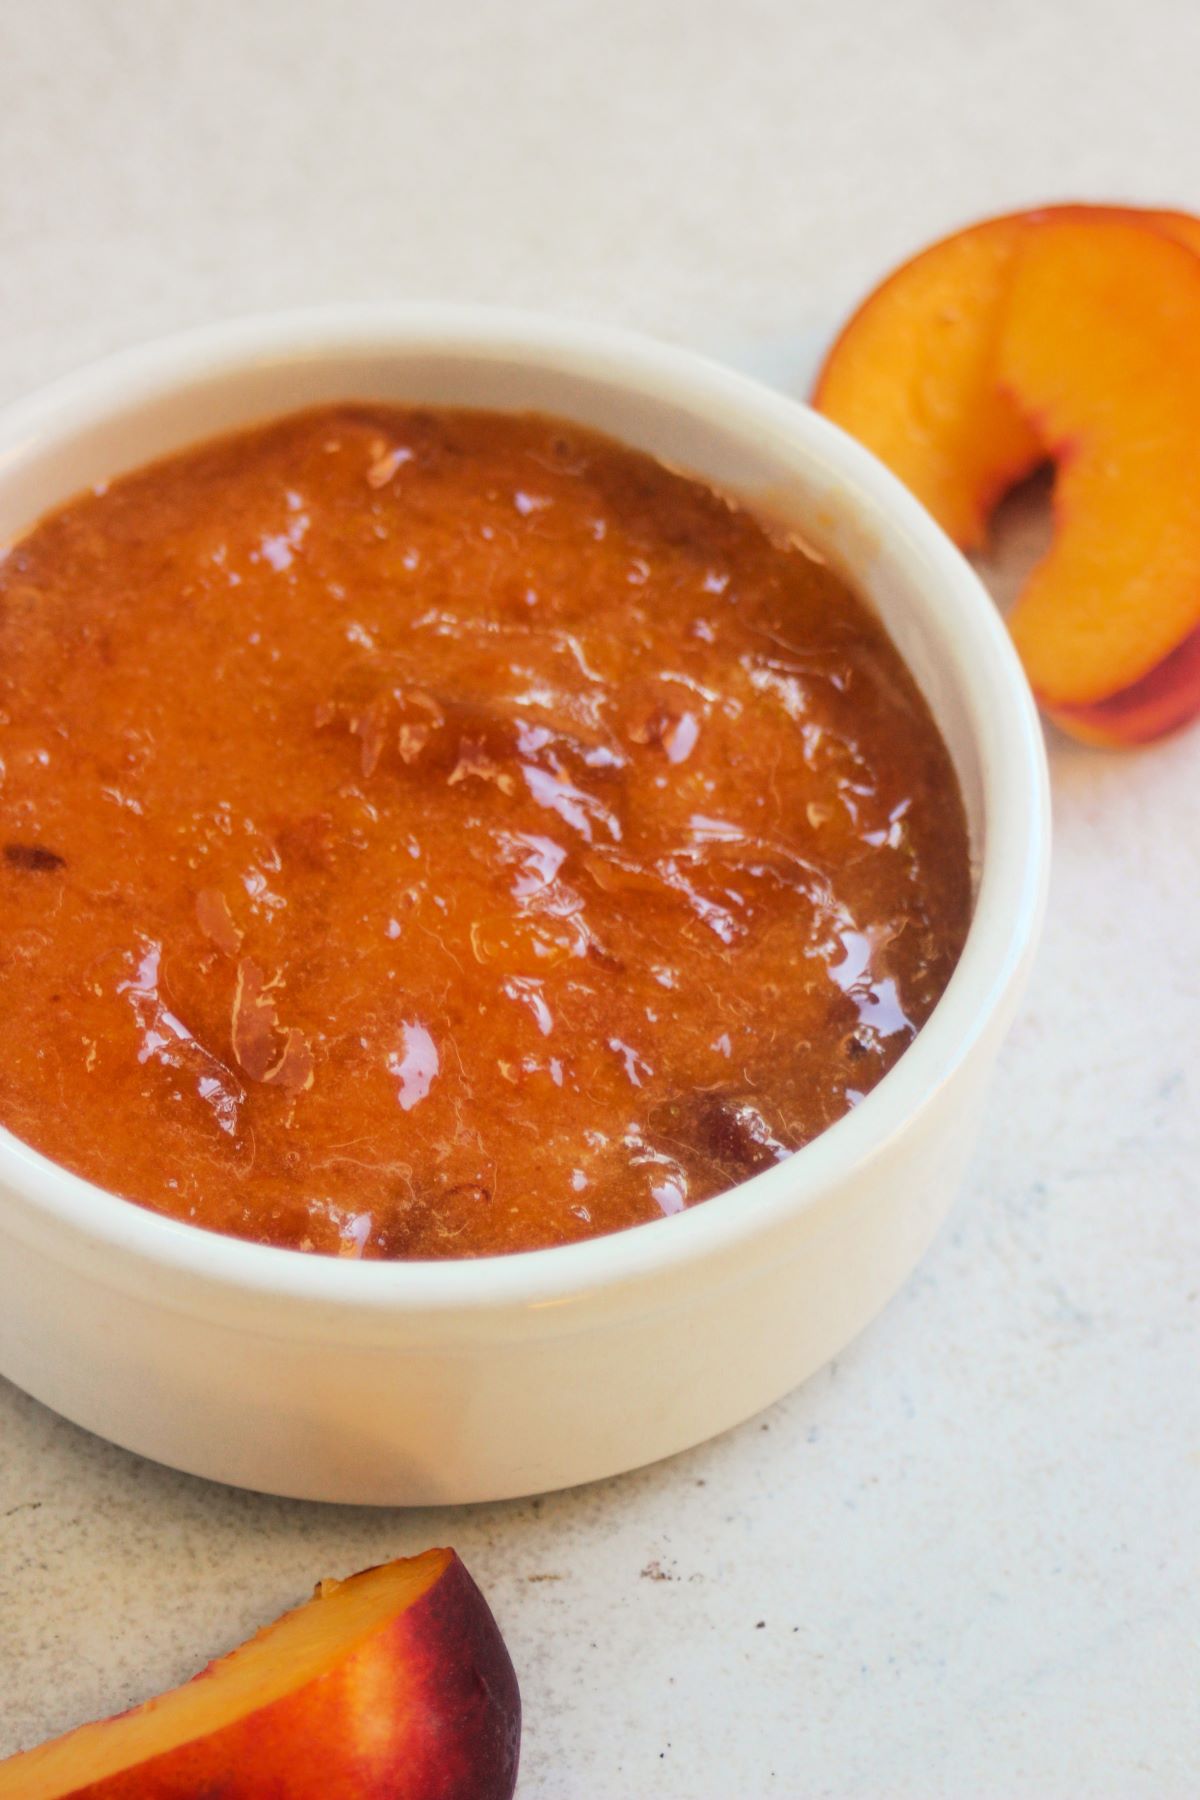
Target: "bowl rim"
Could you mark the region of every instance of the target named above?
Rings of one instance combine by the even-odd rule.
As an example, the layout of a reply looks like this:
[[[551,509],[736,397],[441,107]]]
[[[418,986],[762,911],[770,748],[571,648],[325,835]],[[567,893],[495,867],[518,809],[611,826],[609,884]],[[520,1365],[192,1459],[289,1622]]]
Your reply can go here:
[[[46,437],[65,440],[178,389],[287,359],[410,357],[415,351],[511,360],[614,383],[718,416],[737,438],[764,431],[834,479],[853,510],[879,527],[879,560],[920,570],[942,604],[930,627],[959,646],[950,659],[979,757],[985,830],[973,916],[959,963],[931,1016],[891,1070],[861,1102],[788,1160],[689,1210],[581,1242],[507,1254],[431,1261],[356,1261],[260,1244],[166,1217],[71,1174],[0,1126],[0,1208],[24,1201],[26,1234],[31,1216],[115,1263],[137,1263],[188,1283],[358,1311],[418,1313],[552,1307],[724,1255],[817,1204],[876,1159],[931,1106],[1020,983],[1035,947],[1049,880],[1049,786],[1042,732],[1029,688],[1001,617],[971,567],[900,481],[857,442],[807,405],[696,352],[618,328],[487,306],[402,302],[327,306],[259,314],[185,331],[109,355],[0,410],[0,482]]]

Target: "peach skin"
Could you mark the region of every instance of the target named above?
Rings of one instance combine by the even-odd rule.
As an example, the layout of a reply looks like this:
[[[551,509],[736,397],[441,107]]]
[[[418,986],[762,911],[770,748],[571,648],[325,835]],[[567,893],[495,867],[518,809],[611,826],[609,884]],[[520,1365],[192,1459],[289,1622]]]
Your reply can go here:
[[[508,1800],[515,1789],[520,1733],[520,1700],[511,1661],[486,1603],[455,1553],[441,1548],[320,1586],[312,1601],[284,1616],[184,1685],[112,1719],[87,1725],[0,1764],[0,1800],[276,1800]]]
[[[1103,748],[1122,748],[1148,743],[1183,727],[1200,712],[1200,628],[1196,629],[1173,651],[1139,681],[1092,705],[1058,710],[1053,714],[1064,730],[1077,739]]]

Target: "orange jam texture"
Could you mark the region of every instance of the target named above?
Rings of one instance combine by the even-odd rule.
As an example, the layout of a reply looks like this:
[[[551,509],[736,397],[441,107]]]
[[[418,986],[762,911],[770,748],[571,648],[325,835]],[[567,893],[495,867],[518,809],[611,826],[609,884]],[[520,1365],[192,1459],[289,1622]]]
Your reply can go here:
[[[592,433],[545,418],[348,406],[306,413],[196,448],[82,496],[38,525],[0,564],[0,1121],[60,1164],[164,1214],[253,1240],[355,1257],[463,1257],[559,1244],[677,1212],[784,1158],[856,1104],[901,1055],[943,991],[962,946],[971,901],[964,811],[948,755],[913,682],[874,617],[821,562],[706,487]]]

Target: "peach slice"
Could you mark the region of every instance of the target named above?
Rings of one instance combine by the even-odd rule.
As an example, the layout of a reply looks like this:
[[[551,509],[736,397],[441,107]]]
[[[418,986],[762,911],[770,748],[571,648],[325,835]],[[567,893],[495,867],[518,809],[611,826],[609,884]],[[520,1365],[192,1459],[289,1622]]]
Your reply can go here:
[[[285,1615],[185,1685],[111,1719],[87,1725],[0,1764],[0,1800],[235,1800],[329,1800],[333,1795],[380,1800],[510,1800],[516,1784],[521,1708],[516,1680],[502,1637],[482,1596],[453,1551],[440,1549],[366,1571],[343,1582],[323,1582],[311,1602]]]
[[[984,540],[989,514],[1002,494],[1046,457],[1036,428],[997,382],[996,356],[1016,256],[1030,229],[1049,223],[1115,217],[1138,220],[1200,250],[1200,220],[1177,212],[1068,204],[984,220],[929,246],[890,275],[858,308],[831,348],[813,390],[813,405],[865,444],[905,482],[953,540],[965,549],[977,549]]]
[[[1191,502],[1200,423],[1194,296],[1200,269],[1200,220],[1178,212],[1075,204],[989,219],[932,245],[888,278],[863,304],[836,341],[817,382],[813,402],[887,461],[962,548],[981,544],[991,509],[1005,490],[1045,459],[1057,463],[1055,543],[1017,603],[1011,627],[1039,700],[1065,729],[1085,741],[1116,745],[1148,741],[1186,723],[1200,708],[1200,525]]]
[[[1146,695],[1133,693],[1200,625],[1200,256],[1159,231],[1113,216],[1049,221],[1027,234],[1016,255],[997,357],[998,380],[1033,424],[1057,466],[1052,547],[1027,581],[1009,621],[1012,633],[1037,696],[1070,728],[1073,711],[1105,704],[1140,712],[1144,729]],[[1188,656],[1169,672],[1179,705],[1168,711],[1173,725],[1200,707],[1200,689],[1189,678],[1190,698],[1179,695],[1178,678],[1189,674]]]

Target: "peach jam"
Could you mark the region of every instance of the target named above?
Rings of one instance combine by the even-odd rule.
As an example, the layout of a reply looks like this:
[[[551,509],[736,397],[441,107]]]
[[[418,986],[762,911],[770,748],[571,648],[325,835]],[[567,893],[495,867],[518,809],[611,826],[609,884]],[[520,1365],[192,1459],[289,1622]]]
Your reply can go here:
[[[345,405],[306,413],[187,451],[83,495],[37,525],[0,564],[0,1123],[68,1169],[162,1214],[264,1243],[360,1258],[449,1258],[553,1246],[679,1212],[788,1157],[857,1103],[899,1058],[940,997],[962,948],[971,899],[966,825],[952,763],[915,684],[872,612],[815,556],[720,494],[594,433],[547,418]]]

